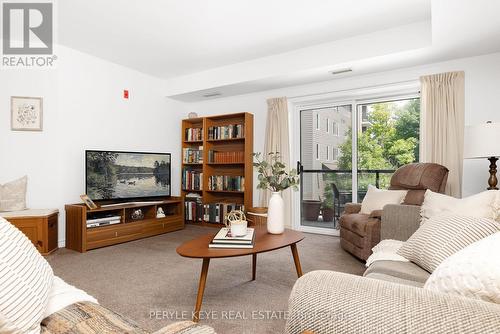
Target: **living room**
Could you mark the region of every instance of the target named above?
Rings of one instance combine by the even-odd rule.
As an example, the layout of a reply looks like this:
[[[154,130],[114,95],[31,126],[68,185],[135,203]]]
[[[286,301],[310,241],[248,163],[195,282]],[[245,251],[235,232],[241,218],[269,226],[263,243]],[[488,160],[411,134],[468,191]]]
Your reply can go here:
[[[498,260],[488,255],[499,249],[496,165],[499,116],[496,99],[500,94],[500,6],[496,0],[467,1],[463,0],[351,1],[115,1],[79,0],[23,2],[2,0],[2,64],[0,68],[0,151],[2,155],[0,187],[1,246],[0,273],[9,268],[11,276],[0,277],[0,292],[21,280],[25,295],[0,295],[0,333],[269,333],[420,333],[494,333],[498,327],[500,294]],[[138,161],[166,161],[168,178],[157,178],[148,194],[137,195],[138,187],[148,184],[143,176],[115,176],[116,189],[108,192],[95,181],[124,166],[109,167],[102,156],[129,162],[129,170],[139,171]],[[245,232],[255,231],[251,248],[209,249],[209,245],[225,221],[231,229],[245,222]],[[474,254],[463,267],[492,269],[470,287],[453,281],[471,272],[455,272],[460,255]],[[429,227],[441,224],[442,243],[457,246],[444,254],[428,254],[431,240],[416,255],[422,236],[439,235]],[[16,271],[8,254],[25,254],[33,275]],[[24,300],[39,299],[37,307],[23,305],[27,319],[21,323],[11,300]],[[118,216],[118,226],[88,226],[90,220]],[[445,229],[450,223],[471,226],[463,244],[456,241],[467,232]],[[216,160],[219,152],[243,154],[237,160]],[[285,164],[269,171],[270,152],[280,152],[275,161]],[[78,313],[88,316],[69,325],[67,319]],[[98,177],[92,179],[91,161],[96,157]],[[204,205],[221,204],[215,214],[206,211]],[[203,136],[192,139],[190,129],[201,129]],[[265,178],[278,169],[280,182]],[[112,233],[111,237],[98,236],[98,231]],[[317,135],[324,130],[330,140]],[[44,282],[28,280],[44,276]],[[394,266],[380,268],[389,260]],[[231,177],[224,183],[216,177]],[[435,291],[426,291],[433,281]],[[192,158],[198,150],[203,158]],[[437,314],[426,322],[426,315]]]

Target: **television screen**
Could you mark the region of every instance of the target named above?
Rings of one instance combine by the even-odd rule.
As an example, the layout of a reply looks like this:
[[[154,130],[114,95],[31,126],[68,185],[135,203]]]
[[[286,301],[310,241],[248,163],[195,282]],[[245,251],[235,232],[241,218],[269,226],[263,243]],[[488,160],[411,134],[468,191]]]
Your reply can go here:
[[[151,153],[106,151],[86,150],[86,193],[91,199],[98,200],[121,199],[128,199],[149,197],[170,196],[171,192],[170,176],[171,174],[171,155],[168,153]]]

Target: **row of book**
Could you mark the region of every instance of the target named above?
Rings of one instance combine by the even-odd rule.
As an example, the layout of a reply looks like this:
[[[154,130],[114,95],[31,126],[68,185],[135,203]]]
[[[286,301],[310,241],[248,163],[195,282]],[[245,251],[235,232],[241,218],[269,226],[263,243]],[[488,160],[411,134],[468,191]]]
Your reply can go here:
[[[201,128],[187,128],[185,131],[185,141],[202,141],[203,139],[203,129]]]
[[[244,125],[240,124],[234,124],[232,125],[213,127],[209,127],[208,132],[208,140],[221,139],[225,139],[244,138]]]
[[[219,175],[209,176],[208,183],[208,190],[219,191],[238,191],[242,192],[245,190],[244,185],[244,176],[235,176]]]
[[[200,197],[196,198],[190,198],[186,197],[185,206],[185,220],[193,222],[202,222],[204,217],[203,210],[204,206],[202,202]]]
[[[243,204],[229,203],[221,203],[203,204],[198,201],[195,201],[194,204],[189,204],[187,208],[194,211],[186,213],[186,219],[194,222],[199,222],[204,221],[210,223],[223,223],[225,215],[233,210],[239,210],[244,211],[245,208]],[[189,217],[194,218],[190,220]],[[186,203],[190,203],[188,200]]]
[[[203,190],[202,186],[203,174],[202,172],[185,168],[182,172],[182,189],[187,190]]]
[[[209,163],[243,163],[244,161],[244,152],[241,151],[237,152],[226,152],[214,151],[212,150],[208,152],[208,157]]]
[[[184,148],[183,151],[183,163],[203,163],[203,146],[199,146],[199,148]]]

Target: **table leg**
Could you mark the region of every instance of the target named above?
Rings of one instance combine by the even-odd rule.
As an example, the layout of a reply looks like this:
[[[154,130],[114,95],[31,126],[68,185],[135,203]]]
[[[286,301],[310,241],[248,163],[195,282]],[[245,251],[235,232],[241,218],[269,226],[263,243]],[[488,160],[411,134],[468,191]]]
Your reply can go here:
[[[256,266],[257,258],[257,254],[252,254],[252,280],[255,280],[256,278]]]
[[[209,265],[210,259],[208,258],[204,258],[203,260],[202,269],[200,277],[198,291],[196,303],[195,308],[195,310],[193,314],[193,322],[198,322],[199,320],[199,313],[201,308],[203,297],[205,286]]]
[[[292,244],[291,247],[291,249],[295,265],[297,274],[299,278],[302,276],[302,270],[299,257],[297,248],[296,244]]]

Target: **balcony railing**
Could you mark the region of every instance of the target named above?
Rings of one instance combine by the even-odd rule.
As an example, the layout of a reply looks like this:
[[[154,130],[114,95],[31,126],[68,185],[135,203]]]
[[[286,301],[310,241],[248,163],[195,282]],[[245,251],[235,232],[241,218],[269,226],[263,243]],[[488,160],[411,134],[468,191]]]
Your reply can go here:
[[[375,174],[375,184],[378,189],[380,186],[380,175],[383,174],[392,174],[396,171],[395,170],[389,169],[360,169],[357,171],[358,175],[360,174]],[[326,169],[308,170],[302,169],[301,168],[300,173],[311,173],[334,174],[351,174],[354,172],[351,170],[338,170]]]

